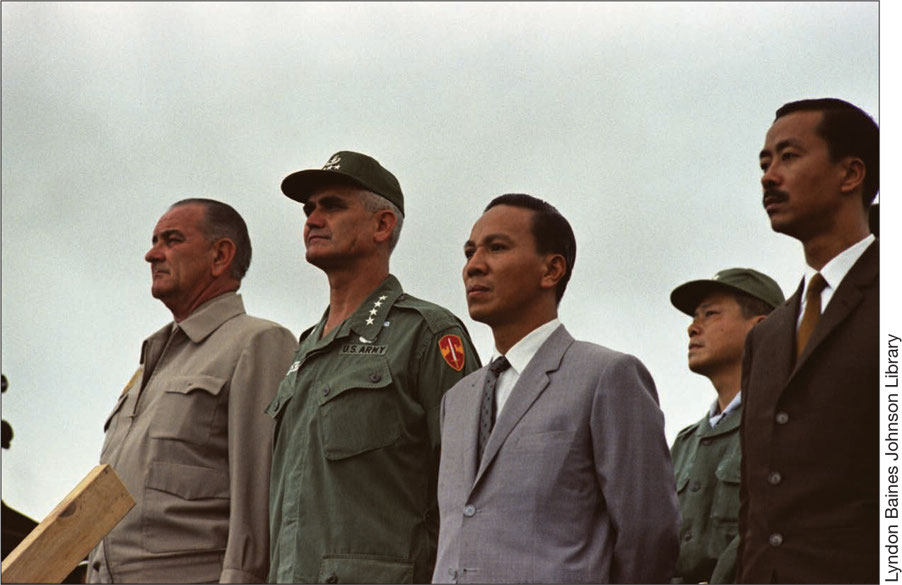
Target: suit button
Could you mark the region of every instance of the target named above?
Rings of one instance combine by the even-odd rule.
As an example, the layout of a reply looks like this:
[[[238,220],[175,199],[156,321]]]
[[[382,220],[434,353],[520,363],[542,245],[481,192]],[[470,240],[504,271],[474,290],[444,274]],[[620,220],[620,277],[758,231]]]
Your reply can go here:
[[[464,509],[464,516],[469,517],[473,517],[476,513],[476,507],[472,505],[467,505]]]
[[[705,438],[701,440],[701,444],[706,446],[711,444],[711,442],[712,442],[710,438]]]
[[[326,583],[333,584],[338,583],[338,577],[335,573],[331,573],[325,580]]]
[[[692,539],[692,535],[690,531],[689,533],[688,531],[684,534],[683,539],[686,543]]]
[[[691,491],[696,492],[698,492],[701,488],[701,487],[700,483],[696,481],[692,483],[690,487]]]
[[[374,383],[378,382],[380,381],[382,376],[379,372],[372,372],[369,377],[370,381]]]
[[[770,535],[768,540],[769,544],[773,547],[777,547],[781,546],[783,542],[783,536],[779,533],[774,533]]]
[[[783,411],[781,411],[776,414],[775,419],[777,423],[782,425],[787,423],[789,420],[789,414]]]
[[[323,388],[322,392],[324,396],[328,396],[330,392],[330,388],[328,387],[324,387],[326,388]]]
[[[782,475],[778,472],[771,472],[768,476],[768,481],[771,485],[775,486],[780,484],[782,480]]]

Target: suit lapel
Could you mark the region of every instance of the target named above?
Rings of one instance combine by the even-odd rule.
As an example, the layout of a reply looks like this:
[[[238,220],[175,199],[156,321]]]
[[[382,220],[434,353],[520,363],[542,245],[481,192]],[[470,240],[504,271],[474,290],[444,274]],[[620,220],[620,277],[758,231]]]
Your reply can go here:
[[[793,377],[820,344],[843,322],[861,302],[864,297],[862,290],[871,285],[877,276],[878,270],[878,242],[876,241],[869,246],[843,279],[830,301],[826,309],[817,324],[808,343],[799,358],[792,373]]]
[[[482,391],[489,366],[483,366],[473,378],[471,385],[466,388],[466,394],[463,399],[464,405],[464,415],[462,423],[461,436],[465,437],[468,442],[464,448],[463,463],[465,478],[465,485],[474,486],[477,468],[479,424],[482,396]]]
[[[496,422],[491,434],[473,484],[474,488],[481,478],[516,425],[546,388],[549,382],[548,373],[557,370],[565,352],[574,340],[564,327],[560,326],[542,345],[521,374]]]

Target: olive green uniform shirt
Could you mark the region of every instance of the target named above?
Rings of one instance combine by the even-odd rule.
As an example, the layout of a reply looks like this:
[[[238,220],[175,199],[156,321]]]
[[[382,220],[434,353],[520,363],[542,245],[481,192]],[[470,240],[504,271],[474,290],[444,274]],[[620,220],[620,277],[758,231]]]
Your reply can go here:
[[[682,430],[675,439],[672,452],[682,522],[680,532],[680,550],[674,581],[678,583],[734,583],[738,537],[739,489],[741,455],[739,429],[741,411],[741,406],[724,417],[713,429],[707,414],[698,422]]]
[[[462,322],[446,309],[404,294],[395,276],[389,276],[348,319],[322,338],[329,309],[316,326],[302,334],[295,359],[266,412],[276,419],[270,497],[271,558],[269,582],[429,582],[435,560],[438,526],[436,488],[440,449],[439,409],[444,392],[481,364]]]

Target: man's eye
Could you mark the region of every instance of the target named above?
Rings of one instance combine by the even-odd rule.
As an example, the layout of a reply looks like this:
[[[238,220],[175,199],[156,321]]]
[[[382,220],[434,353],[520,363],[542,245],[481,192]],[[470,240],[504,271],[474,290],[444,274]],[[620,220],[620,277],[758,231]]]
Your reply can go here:
[[[790,152],[785,152],[781,154],[781,160],[785,160],[783,161],[789,160],[798,156],[796,153]]]
[[[495,243],[490,246],[490,250],[493,251],[501,251],[506,249],[506,246],[502,244],[498,243]]]
[[[464,251],[464,255],[466,259],[470,259],[473,256],[474,252],[472,249],[465,249]]]
[[[303,211],[306,217],[309,217],[313,211],[314,210],[314,206],[309,204],[305,204],[303,207]]]

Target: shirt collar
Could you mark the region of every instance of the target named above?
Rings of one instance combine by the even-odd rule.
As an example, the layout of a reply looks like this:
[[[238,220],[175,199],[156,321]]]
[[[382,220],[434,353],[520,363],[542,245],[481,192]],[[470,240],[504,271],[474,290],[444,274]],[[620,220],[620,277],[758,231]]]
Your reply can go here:
[[[812,277],[818,272],[822,275],[828,286],[834,290],[837,288],[846,275],[868,247],[875,239],[874,234],[869,234],[864,239],[846,249],[833,258],[818,271],[811,267],[806,267],[805,280],[805,286],[802,292],[803,296],[807,293],[807,289]]]
[[[738,409],[741,404],[741,392],[739,392],[721,413],[719,410],[719,404],[717,400],[715,400],[709,409],[709,423],[712,428],[715,426],[728,415]]]
[[[206,302],[199,307],[185,319],[174,325],[182,329],[192,342],[199,343],[228,320],[245,312],[241,295],[233,291],[222,294]]]
[[[386,318],[391,307],[404,293],[399,281],[395,276],[389,275],[360,305],[338,328],[334,337],[342,337],[348,335],[352,331],[360,337],[362,342],[373,342],[386,324]],[[329,314],[329,308],[327,308],[318,324],[312,333],[318,340]]]
[[[520,340],[513,346],[504,355],[510,363],[512,369],[516,371],[518,375],[523,371],[542,345],[561,324],[559,318],[555,318],[550,321],[536,328]],[[502,355],[495,347],[492,356],[492,361]]]

